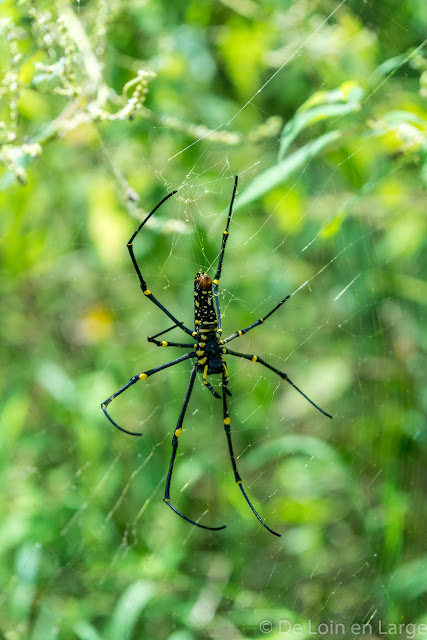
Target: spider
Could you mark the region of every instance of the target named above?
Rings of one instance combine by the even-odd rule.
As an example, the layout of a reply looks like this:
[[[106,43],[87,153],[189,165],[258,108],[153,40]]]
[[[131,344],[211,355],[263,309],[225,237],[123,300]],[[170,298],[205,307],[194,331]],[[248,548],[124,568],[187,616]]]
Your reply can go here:
[[[222,326],[220,304],[218,292],[229,229],[239,176],[236,176],[226,226],[223,235],[217,270],[213,279],[201,269],[197,272],[194,282],[194,331],[189,328],[162,305],[149,289],[136,260],[133,249],[134,240],[147,221],[163,203],[178,191],[171,192],[148,214],[127,243],[129,254],[138,277],[143,294],[174,322],[173,326],[152,336],[148,336],[148,341],[160,347],[175,347],[190,350],[188,353],[167,363],[135,375],[122,387],[101,404],[101,408],[110,422],[120,431],[133,436],[139,436],[143,434],[129,431],[118,425],[107,412],[108,405],[118,396],[133,385],[167,368],[188,360],[194,360],[187,390],[172,439],[172,452],[163,501],[178,515],[191,524],[204,529],[215,531],[223,530],[227,526],[214,527],[206,526],[191,519],[182,513],[171,503],[170,492],[173,469],[183,425],[184,418],[193,389],[196,376],[199,371],[202,375],[202,382],[215,398],[221,399],[208,380],[208,376],[218,374],[222,376],[222,392],[223,420],[227,443],[235,480],[251,510],[262,525],[273,535],[280,537],[280,534],[272,530],[259,515],[252,504],[244,488],[238,471],[232,443],[227,397],[232,395],[229,389],[229,376],[225,359],[226,355],[244,359],[261,364],[284,380],[325,416],[332,418],[297,387],[285,373],[272,366],[259,356],[241,353],[228,348],[227,344],[262,324],[290,298],[289,294],[263,317],[243,329],[236,331],[226,338],[222,339]],[[156,339],[177,327],[194,340],[189,343],[161,341]]]

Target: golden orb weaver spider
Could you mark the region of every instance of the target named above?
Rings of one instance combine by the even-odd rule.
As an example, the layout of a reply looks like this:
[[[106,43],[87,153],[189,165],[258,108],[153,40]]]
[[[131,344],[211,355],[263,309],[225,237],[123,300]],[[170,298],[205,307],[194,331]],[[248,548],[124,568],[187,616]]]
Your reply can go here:
[[[137,235],[148,220],[164,202],[177,192],[170,192],[145,218],[130,239],[127,245],[132,262],[138,277],[143,294],[174,322],[173,326],[153,336],[148,336],[148,341],[162,347],[174,347],[192,350],[188,353],[167,363],[133,376],[128,382],[101,404],[101,408],[110,422],[119,430],[130,435],[139,436],[143,434],[129,431],[119,426],[109,415],[107,408],[111,401],[135,383],[146,379],[153,374],[187,360],[195,359],[186,393],[172,440],[172,452],[163,500],[174,512],[191,524],[204,529],[216,531],[223,529],[227,526],[211,527],[195,522],[183,514],[171,503],[170,494],[171,481],[178,445],[178,439],[181,434],[184,418],[192,392],[197,372],[202,373],[203,383],[216,398],[221,398],[208,381],[207,376],[214,374],[222,374],[223,420],[231,462],[236,482],[250,508],[261,524],[271,533],[280,538],[280,534],[274,531],[264,522],[255,509],[242,485],[242,481],[238,471],[231,438],[230,419],[227,402],[227,396],[231,396],[228,386],[229,378],[225,358],[225,354],[259,363],[275,373],[289,384],[326,417],[332,418],[299,389],[289,378],[287,374],[274,367],[258,356],[245,354],[229,349],[225,345],[263,323],[289,299],[289,294],[263,317],[243,329],[236,331],[227,338],[222,338],[222,324],[218,289],[234,202],[237,190],[238,176],[236,176],[226,226],[223,235],[217,270],[213,280],[202,270],[197,272],[194,283],[194,330],[189,329],[161,304],[148,288],[134,255],[133,242]],[[184,343],[161,341],[156,339],[177,327],[194,339],[192,343]]]

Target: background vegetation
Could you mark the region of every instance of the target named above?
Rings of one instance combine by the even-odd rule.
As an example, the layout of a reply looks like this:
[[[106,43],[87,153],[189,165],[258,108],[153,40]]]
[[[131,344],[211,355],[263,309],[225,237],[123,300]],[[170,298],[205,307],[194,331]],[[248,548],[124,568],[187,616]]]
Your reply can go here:
[[[0,548],[0,636],[8,639],[241,638],[280,638],[279,619],[300,623],[308,638],[307,622],[379,625],[427,622],[426,488],[426,205],[427,66],[424,53],[427,13],[425,2],[338,0],[184,2],[120,0],[7,1],[0,2],[0,159],[2,342]],[[196,271],[215,262],[235,173],[240,174],[240,187],[224,269],[222,300],[226,333],[251,323],[289,293],[295,293],[273,319],[240,341],[241,351],[262,353],[335,418],[331,422],[266,371],[250,363],[230,362],[232,429],[242,477],[262,517],[283,536],[275,539],[257,523],[234,484],[223,433],[220,403],[196,383],[176,465],[173,496],[184,512],[206,524],[228,524],[224,532],[210,533],[190,527],[162,504],[172,433],[187,385],[189,366],[180,365],[154,377],[111,405],[114,417],[125,427],[145,432],[141,439],[127,437],[110,427],[98,405],[136,373],[175,356],[146,342],[146,336],[170,325],[142,296],[124,245],[139,221],[172,187],[179,190],[138,240],[137,251],[151,289],[179,316],[192,323],[192,282]],[[273,623],[270,634],[259,631],[263,620]]]

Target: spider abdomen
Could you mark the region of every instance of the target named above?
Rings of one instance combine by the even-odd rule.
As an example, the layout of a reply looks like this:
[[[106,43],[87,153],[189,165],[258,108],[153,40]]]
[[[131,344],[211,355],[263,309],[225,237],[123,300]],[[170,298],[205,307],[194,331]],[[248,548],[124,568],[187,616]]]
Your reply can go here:
[[[199,371],[204,371],[207,364],[207,375],[221,373],[224,371],[224,364],[222,352],[216,333],[211,336],[209,334],[204,337],[204,342],[198,343],[198,349],[197,353],[199,356],[198,365]]]

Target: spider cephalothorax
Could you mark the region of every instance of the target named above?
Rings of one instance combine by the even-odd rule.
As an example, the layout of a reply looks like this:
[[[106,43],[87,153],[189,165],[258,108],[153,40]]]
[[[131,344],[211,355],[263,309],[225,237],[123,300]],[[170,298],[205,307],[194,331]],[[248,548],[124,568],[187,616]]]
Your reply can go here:
[[[129,382],[108,398],[100,407],[112,424],[120,430],[131,435],[142,435],[122,428],[109,415],[107,408],[111,401],[131,386],[164,369],[190,359],[195,359],[191,373],[190,380],[172,440],[172,452],[163,500],[176,513],[185,520],[203,529],[220,530],[226,526],[210,527],[191,520],[171,504],[170,493],[172,474],[178,446],[178,439],[181,434],[185,414],[193,389],[196,376],[198,372],[202,374],[202,382],[216,398],[221,398],[208,381],[207,376],[217,374],[222,376],[221,381],[224,427],[235,480],[249,506],[262,525],[277,537],[281,535],[269,528],[254,508],[242,485],[242,481],[237,468],[231,438],[230,418],[228,409],[227,398],[231,393],[228,387],[229,378],[225,360],[225,354],[259,363],[278,375],[281,379],[285,380],[325,416],[332,417],[313,402],[290,380],[287,374],[277,369],[258,356],[234,351],[224,345],[241,336],[261,324],[287,301],[290,296],[285,297],[266,315],[245,328],[235,332],[225,339],[221,337],[222,331],[221,316],[218,289],[238,180],[236,175],[226,226],[223,235],[217,270],[213,280],[202,269],[197,273],[194,282],[194,331],[190,329],[162,305],[148,288],[145,280],[142,275],[133,252],[133,241],[150,216],[169,198],[177,192],[175,191],[167,195],[146,217],[132,236],[127,245],[131,259],[139,279],[140,286],[144,294],[174,322],[173,326],[166,329],[153,336],[148,337],[148,341],[160,347],[175,347],[187,349],[188,353],[167,363],[133,376]],[[175,328],[179,328],[196,341],[191,343],[160,341],[156,339]]]

